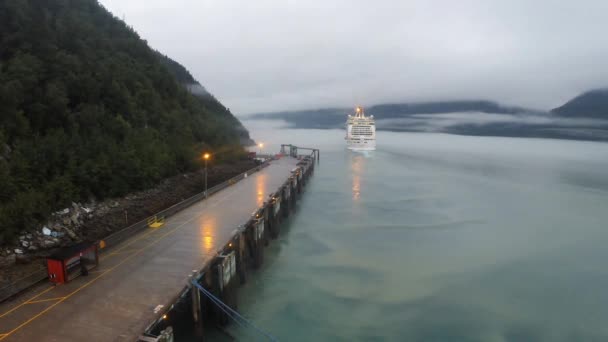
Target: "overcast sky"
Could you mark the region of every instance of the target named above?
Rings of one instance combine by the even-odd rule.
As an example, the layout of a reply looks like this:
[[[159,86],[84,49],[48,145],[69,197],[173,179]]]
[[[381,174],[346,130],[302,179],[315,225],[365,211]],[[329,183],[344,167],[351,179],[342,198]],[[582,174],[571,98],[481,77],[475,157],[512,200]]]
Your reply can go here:
[[[455,99],[485,99],[549,110],[588,88],[608,87],[608,0],[373,0],[274,0],[99,0],[103,5],[134,28],[151,46],[186,66],[199,81],[237,115],[255,112],[313,108],[331,106],[369,105],[386,102]]]

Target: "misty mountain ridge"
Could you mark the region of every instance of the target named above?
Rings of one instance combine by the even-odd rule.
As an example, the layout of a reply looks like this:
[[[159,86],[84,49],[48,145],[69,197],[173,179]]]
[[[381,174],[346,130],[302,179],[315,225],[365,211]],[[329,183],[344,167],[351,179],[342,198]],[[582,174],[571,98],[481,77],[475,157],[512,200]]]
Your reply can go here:
[[[439,132],[468,135],[553,138],[608,141],[608,90],[594,90],[585,93],[553,111],[549,112],[515,106],[505,106],[493,101],[481,100],[472,100],[382,104],[366,107],[366,114],[376,117],[377,130],[417,132]],[[352,113],[353,108],[326,108],[322,109],[252,114],[251,119],[284,120],[290,128],[318,128],[322,129],[343,128],[346,114]]]
[[[516,115],[519,114],[542,114],[542,111],[513,106],[505,106],[492,101],[484,100],[459,100],[457,101],[419,102],[413,103],[395,103],[374,105],[365,108],[367,115],[373,115],[378,120],[404,118],[427,114],[437,114],[467,112],[506,114]],[[283,119],[287,121],[289,125],[295,128],[340,128],[344,126],[345,116],[353,112],[353,108],[325,108],[321,109],[264,113],[253,114],[251,117],[255,119]]]
[[[157,51],[155,51],[160,60],[175,78],[177,82],[183,86],[187,90],[198,99],[205,108],[226,118],[232,121],[232,128],[238,133],[240,145],[249,146],[256,144],[250,137],[249,133],[239,120],[235,118],[228,108],[226,107],[216,98],[202,85],[192,75],[184,66],[165,55]]]
[[[557,115],[573,117],[586,117],[608,119],[608,88],[602,88],[588,91],[578,96],[559,107],[552,110],[551,112]]]

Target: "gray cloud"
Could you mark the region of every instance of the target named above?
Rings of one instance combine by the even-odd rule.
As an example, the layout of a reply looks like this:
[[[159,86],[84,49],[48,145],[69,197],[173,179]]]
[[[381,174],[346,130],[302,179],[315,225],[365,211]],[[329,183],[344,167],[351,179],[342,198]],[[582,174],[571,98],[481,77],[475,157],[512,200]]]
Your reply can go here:
[[[232,0],[101,0],[102,4],[117,16],[125,19],[150,45],[185,65],[204,86],[237,114],[253,112],[333,106],[350,106],[355,103],[368,105],[388,101],[417,101],[443,99],[481,98],[543,109],[555,107],[584,90],[608,85],[608,22],[604,19],[608,9],[608,0],[536,0],[463,0],[459,1],[443,0],[334,0],[330,1]]]

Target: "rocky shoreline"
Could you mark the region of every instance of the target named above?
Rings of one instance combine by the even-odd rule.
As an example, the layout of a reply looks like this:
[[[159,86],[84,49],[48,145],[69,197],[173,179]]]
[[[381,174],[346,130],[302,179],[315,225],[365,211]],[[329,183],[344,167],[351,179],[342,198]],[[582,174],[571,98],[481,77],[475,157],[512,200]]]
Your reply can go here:
[[[67,246],[83,241],[96,241],[134,223],[142,220],[168,207],[204,190],[204,184],[201,170],[166,179],[152,189],[138,192],[121,198],[83,204],[79,203],[74,203],[69,207],[54,213],[51,218],[45,225],[21,234],[15,244],[0,247],[0,287],[15,280],[23,277],[44,267],[44,258],[58,248]],[[251,160],[242,160],[231,164],[217,165],[208,169],[208,187],[214,186],[256,166],[255,162]]]

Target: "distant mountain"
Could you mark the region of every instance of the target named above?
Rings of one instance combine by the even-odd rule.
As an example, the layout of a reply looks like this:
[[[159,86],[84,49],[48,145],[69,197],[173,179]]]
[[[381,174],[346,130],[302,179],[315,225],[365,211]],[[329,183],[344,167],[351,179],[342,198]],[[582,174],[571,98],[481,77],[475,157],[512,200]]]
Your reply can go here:
[[[552,110],[551,112],[560,116],[598,118],[608,119],[608,88],[598,89],[586,92],[578,96],[559,107]]]
[[[601,116],[601,110],[594,111],[597,116],[590,116],[588,111],[586,115],[555,115],[551,113],[510,106],[504,106],[494,102],[469,100],[467,101],[447,101],[420,103],[382,104],[366,108],[366,112],[375,116],[377,129],[381,131],[406,132],[438,132],[465,135],[519,137],[531,137],[582,140],[608,141],[608,116]],[[323,109],[253,114],[252,119],[284,120],[290,128],[344,129],[346,115],[353,112],[353,108],[328,108]],[[598,104],[601,97],[594,93],[592,97]]]
[[[446,101],[414,103],[399,103],[375,105],[364,109],[368,114],[372,114],[377,120],[388,119],[406,118],[422,114],[436,114],[445,113],[468,112],[510,114],[538,112],[533,110],[517,107],[504,106],[491,101],[477,100],[462,100],[460,101]],[[251,118],[258,119],[281,119],[287,121],[292,127],[299,128],[338,128],[344,125],[346,115],[352,112],[354,108],[327,108],[322,109],[295,111],[290,111],[254,114]]]

